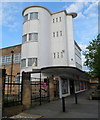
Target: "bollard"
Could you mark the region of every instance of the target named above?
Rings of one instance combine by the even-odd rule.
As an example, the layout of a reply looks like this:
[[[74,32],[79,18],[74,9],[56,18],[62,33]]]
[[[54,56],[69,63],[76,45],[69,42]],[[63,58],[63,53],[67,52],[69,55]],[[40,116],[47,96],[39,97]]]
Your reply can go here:
[[[75,93],[75,102],[77,105],[77,93]]]
[[[65,111],[65,97],[62,97],[62,107],[64,113]]]

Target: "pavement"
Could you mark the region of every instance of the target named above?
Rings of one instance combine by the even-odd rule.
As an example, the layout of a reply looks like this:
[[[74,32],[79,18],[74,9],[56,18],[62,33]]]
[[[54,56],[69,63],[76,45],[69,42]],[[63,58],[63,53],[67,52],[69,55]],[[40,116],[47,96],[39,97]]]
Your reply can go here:
[[[97,118],[99,120],[98,115],[99,115],[98,112],[98,102],[99,104],[98,100],[88,100],[88,99],[87,95],[88,96],[90,91],[85,91],[87,92],[79,93],[78,96],[78,102],[79,103],[75,104],[75,100],[74,95],[66,97],[65,100],[66,108],[65,106],[66,110],[64,113],[62,110],[62,99],[57,100],[49,102],[49,103],[42,104],[41,106],[36,106],[28,110],[24,111],[24,113],[34,115],[39,115],[44,117],[41,119],[46,118],[92,118],[90,119],[95,118]]]

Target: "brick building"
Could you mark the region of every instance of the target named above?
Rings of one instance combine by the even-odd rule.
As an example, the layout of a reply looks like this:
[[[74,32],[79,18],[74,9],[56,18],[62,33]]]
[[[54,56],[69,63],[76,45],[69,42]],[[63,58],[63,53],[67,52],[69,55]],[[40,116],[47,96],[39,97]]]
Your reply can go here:
[[[17,83],[19,80],[20,67],[20,63],[21,51],[21,44],[20,44],[18,45],[13,46],[0,49],[0,69],[6,69],[6,77],[5,82],[7,83],[11,83],[12,80],[12,83]],[[16,91],[17,90],[13,90],[18,88],[14,88],[14,86],[12,85],[12,92],[15,93]],[[6,84],[5,89],[5,93],[7,93],[7,87],[8,87]],[[13,50],[13,54],[12,52]],[[13,57],[13,61],[12,59]],[[8,91],[9,93],[9,90]]]

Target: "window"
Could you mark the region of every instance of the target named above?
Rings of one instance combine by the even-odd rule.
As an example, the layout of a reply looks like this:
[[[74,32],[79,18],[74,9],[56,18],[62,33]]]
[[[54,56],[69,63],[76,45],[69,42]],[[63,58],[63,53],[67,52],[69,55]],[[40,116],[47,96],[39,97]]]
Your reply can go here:
[[[53,32],[53,37],[55,37],[55,32]]]
[[[59,52],[57,52],[57,58],[59,58]]]
[[[58,36],[58,31],[57,33],[57,38]]]
[[[16,54],[14,54],[14,63],[20,63],[20,53]]]
[[[55,22],[53,18],[53,24]]]
[[[60,36],[62,36],[62,31],[60,31]]]
[[[56,22],[58,22],[58,18],[56,18]]]
[[[34,12],[30,13],[30,20],[34,19],[38,19],[38,12]]]
[[[63,52],[61,52],[61,58],[63,58]]]
[[[0,67],[2,64],[2,57],[0,55]]]
[[[53,57],[56,58],[56,53],[55,54],[54,52]]]
[[[28,58],[28,66],[37,66],[37,58]]]
[[[4,56],[2,56],[2,64],[4,65],[6,62],[6,57]]]
[[[25,23],[28,19],[28,15],[27,13],[24,17],[24,21]]]
[[[25,35],[23,35],[22,39],[22,43],[25,43],[27,40],[27,34]]]
[[[9,56],[6,56],[6,64],[11,64],[12,60],[11,62],[12,58],[11,60],[11,55],[7,55]]]
[[[5,83],[9,83],[9,77],[7,75],[5,78]]]
[[[76,67],[80,69],[82,69],[82,66],[78,63],[76,61]]]
[[[17,74],[15,77],[15,83],[20,83],[20,74]]]
[[[61,22],[61,17],[59,17],[59,21]]]
[[[26,59],[22,59],[21,62],[21,67],[26,67]]]
[[[80,91],[80,81],[75,81],[76,92],[79,91]]]
[[[29,41],[37,41],[38,39],[38,33],[29,33]]]

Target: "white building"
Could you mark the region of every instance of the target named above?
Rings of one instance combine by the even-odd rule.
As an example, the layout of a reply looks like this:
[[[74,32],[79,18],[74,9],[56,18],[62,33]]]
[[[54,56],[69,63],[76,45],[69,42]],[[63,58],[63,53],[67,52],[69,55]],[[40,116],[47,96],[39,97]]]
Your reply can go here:
[[[21,53],[21,72],[23,71],[28,72],[32,71],[34,69],[40,69],[50,67],[72,67],[82,69],[81,50],[77,43],[74,41],[73,24],[73,18],[74,18],[78,15],[75,13],[67,13],[66,10],[59,11],[54,13],[51,13],[47,8],[40,6],[36,5],[34,6],[30,6],[24,9],[22,14],[24,18],[23,27],[22,37],[23,39]],[[58,76],[59,78],[59,74],[54,76]],[[60,96],[61,98],[61,94],[60,92]],[[58,82],[61,83],[61,81]]]

